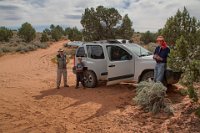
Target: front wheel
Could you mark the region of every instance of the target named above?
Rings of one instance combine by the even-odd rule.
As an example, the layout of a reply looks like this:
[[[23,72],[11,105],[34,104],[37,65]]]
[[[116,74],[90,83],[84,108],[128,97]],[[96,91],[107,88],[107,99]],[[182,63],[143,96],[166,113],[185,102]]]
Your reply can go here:
[[[91,71],[88,71],[88,70],[84,72],[84,87],[91,88],[93,88],[97,86],[97,78],[95,73]]]
[[[154,72],[153,71],[150,71],[143,73],[141,78],[140,81],[149,81],[154,80]]]

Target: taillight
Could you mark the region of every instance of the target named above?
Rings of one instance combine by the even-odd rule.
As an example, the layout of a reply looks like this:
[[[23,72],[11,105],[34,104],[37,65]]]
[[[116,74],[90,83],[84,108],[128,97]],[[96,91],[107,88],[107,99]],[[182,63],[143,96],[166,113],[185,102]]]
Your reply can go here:
[[[73,64],[75,67],[75,56],[74,54]]]

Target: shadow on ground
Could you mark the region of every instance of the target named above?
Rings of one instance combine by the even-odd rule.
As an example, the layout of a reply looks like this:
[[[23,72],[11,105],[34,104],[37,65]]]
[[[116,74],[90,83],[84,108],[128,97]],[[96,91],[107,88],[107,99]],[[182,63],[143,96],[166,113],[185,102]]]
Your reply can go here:
[[[90,102],[100,104],[101,106],[102,107],[98,109],[95,114],[88,118],[87,119],[87,120],[104,115],[110,112],[111,111],[118,109],[122,110],[121,111],[125,109],[125,106],[133,104],[132,103],[132,98],[134,97],[135,93],[135,87],[134,87],[130,85],[116,85],[112,86],[100,86],[96,88],[90,88],[82,89],[84,88],[75,89],[74,85],[67,88],[54,89],[56,88],[46,90],[40,92],[41,94],[33,97],[37,100],[40,100],[46,97],[57,95],[60,95],[64,97],[72,98],[76,100],[76,102],[71,104],[69,106],[62,108],[64,109],[79,106]]]
[[[87,88],[85,89],[81,88],[77,89],[73,86],[66,88],[55,89],[55,88],[39,92],[42,94],[33,97],[37,100],[40,100],[46,97],[57,95],[61,95],[61,96],[75,99],[77,101],[64,108],[63,109],[74,107],[76,107],[84,104],[93,102],[94,103],[100,104],[101,106],[96,112],[96,113],[92,115],[88,118],[83,121],[87,120],[102,116],[112,111],[119,109],[122,111],[129,105],[133,105],[132,99],[135,95],[135,87],[132,85],[119,84],[121,85],[107,86],[100,86],[96,88]],[[167,97],[171,100],[173,104],[181,102],[184,97],[179,94],[176,90],[176,86],[170,86],[172,87],[168,88],[167,94],[168,96]]]

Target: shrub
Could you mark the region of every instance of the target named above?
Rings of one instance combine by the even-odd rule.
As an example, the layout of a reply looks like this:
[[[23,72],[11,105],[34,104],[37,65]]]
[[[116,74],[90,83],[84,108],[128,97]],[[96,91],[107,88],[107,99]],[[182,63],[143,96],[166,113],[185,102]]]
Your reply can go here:
[[[141,37],[141,41],[142,41],[146,44],[150,43],[151,42],[155,42],[156,38],[156,34],[149,32],[151,31],[146,31],[148,32],[143,33]]]
[[[169,106],[169,100],[164,98],[165,97],[167,88],[161,83],[155,83],[151,81],[152,82],[143,82],[139,83],[139,84],[136,89],[136,97],[132,99],[136,102],[136,103],[142,106],[144,108],[149,110],[147,111],[151,111],[154,115],[155,114],[159,112],[163,109],[166,113],[172,113],[172,111],[170,107]]]
[[[56,40],[54,41],[59,41],[61,39],[62,35],[62,33],[59,29],[55,28],[51,31],[52,33],[52,39]]]
[[[29,42],[33,40],[36,36],[36,32],[34,28],[33,29],[32,25],[26,22],[27,23],[22,24],[22,25],[18,32],[18,35],[27,42]]]
[[[36,43],[38,44],[34,44],[39,48],[45,49],[50,46],[46,43]]]
[[[8,29],[5,27],[0,27],[0,41],[4,41],[8,42],[9,40],[13,35],[12,31]]]
[[[200,107],[198,107],[195,112],[195,115],[199,117],[200,119]]]
[[[33,51],[37,49],[37,46],[33,45],[27,45],[28,52],[29,51]]]
[[[28,47],[23,45],[19,45],[16,49],[16,52],[24,53],[29,51]]]
[[[14,50],[14,48],[12,47],[5,46],[0,49],[5,53],[9,52],[13,52]]]
[[[47,33],[44,33],[43,31],[41,38],[42,39],[39,41],[44,42],[50,41],[49,40]]]
[[[0,47],[0,55],[1,57],[4,53],[2,49]]]

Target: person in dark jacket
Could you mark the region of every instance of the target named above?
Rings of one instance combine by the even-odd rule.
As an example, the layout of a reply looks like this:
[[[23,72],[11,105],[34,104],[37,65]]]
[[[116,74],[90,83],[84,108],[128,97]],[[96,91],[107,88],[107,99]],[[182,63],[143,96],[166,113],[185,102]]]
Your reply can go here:
[[[58,53],[56,57],[57,67],[57,89],[61,88],[60,87],[61,80],[62,74],[63,76],[64,87],[69,87],[67,84],[67,70],[66,55],[64,54],[64,50],[60,49],[59,48]]]
[[[83,78],[83,73],[84,65],[82,61],[82,59],[80,56],[78,59],[78,62],[76,66],[76,87],[74,88],[78,89],[79,85],[79,82],[83,83],[81,84],[84,85]],[[83,87],[84,89],[84,86]]]
[[[158,41],[156,42],[160,45],[158,46],[157,46],[154,52],[154,54],[153,58],[156,62],[156,65],[154,71],[154,81],[157,82],[159,81],[162,82],[164,78],[164,73],[166,69],[167,59],[168,55],[170,52],[170,50],[165,41],[163,37],[164,36],[158,36],[156,41]]]

